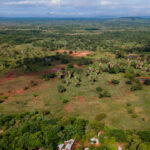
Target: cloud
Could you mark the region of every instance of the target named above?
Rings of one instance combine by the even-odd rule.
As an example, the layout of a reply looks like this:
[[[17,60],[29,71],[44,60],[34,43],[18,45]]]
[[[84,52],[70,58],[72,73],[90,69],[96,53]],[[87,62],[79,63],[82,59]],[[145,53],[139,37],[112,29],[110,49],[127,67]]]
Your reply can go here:
[[[119,2],[114,2],[106,0],[102,0],[98,3],[102,6],[113,5],[117,5],[118,3]]]
[[[55,5],[60,5],[61,1],[62,0],[22,0],[18,1],[9,1],[4,4],[9,5],[50,5],[48,6]]]
[[[47,5],[45,6],[49,5],[47,6],[56,5],[66,6],[75,7],[91,7],[100,6],[98,5],[102,6],[115,5],[119,3],[114,1],[108,0],[93,0],[95,1],[87,0],[73,0],[75,1],[69,0],[18,0],[20,1],[16,0],[11,0],[13,1],[7,0],[9,1],[5,2],[5,4],[10,5]]]
[[[113,16],[142,15],[149,15],[150,17],[150,9],[149,11],[150,5],[150,0],[100,0],[0,0],[0,15],[3,14],[10,12],[17,14],[22,14],[26,15],[33,14],[36,12],[37,15],[47,15],[47,14],[51,16],[88,16]]]

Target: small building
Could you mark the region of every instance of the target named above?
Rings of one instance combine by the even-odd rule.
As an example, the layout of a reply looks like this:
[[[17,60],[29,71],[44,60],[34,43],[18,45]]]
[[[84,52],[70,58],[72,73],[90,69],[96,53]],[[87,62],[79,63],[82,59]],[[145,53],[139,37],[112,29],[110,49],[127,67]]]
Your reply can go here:
[[[150,82],[150,77],[138,77],[138,78],[141,84],[142,82],[142,84],[145,83],[146,81]]]
[[[131,54],[127,56],[129,59],[137,59],[138,57],[138,56],[134,54]]]
[[[47,57],[45,59],[46,62],[50,62],[51,60],[51,58]]]
[[[90,144],[99,144],[99,139],[94,137],[95,138],[91,138],[90,140]]]
[[[64,144],[62,144],[58,145],[58,150],[71,150],[73,145],[75,141],[74,139],[70,139],[69,141],[65,141]]]
[[[72,147],[75,141],[76,140],[72,139],[68,141],[65,141],[65,146],[66,144],[65,150],[71,150]]]
[[[98,131],[98,137],[102,134],[104,134],[104,131],[100,131],[99,133]]]
[[[122,150],[122,147],[118,146],[118,150]]]
[[[64,144],[60,144],[59,146],[58,144],[58,150],[63,150],[64,146]]]

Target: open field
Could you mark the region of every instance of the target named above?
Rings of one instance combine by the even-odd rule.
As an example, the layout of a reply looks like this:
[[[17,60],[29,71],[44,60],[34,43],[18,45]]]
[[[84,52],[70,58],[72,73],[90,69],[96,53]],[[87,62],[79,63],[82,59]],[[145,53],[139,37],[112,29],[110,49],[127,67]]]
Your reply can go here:
[[[80,22],[76,21],[64,21],[48,22],[44,24],[34,22],[22,23],[13,22],[6,25],[0,22],[0,52],[0,137],[2,139],[2,149],[8,148],[3,146],[5,142],[5,136],[13,131],[22,139],[22,135],[26,135],[26,125],[29,126],[33,123],[36,129],[31,131],[33,136],[40,137],[47,137],[43,134],[53,134],[57,132],[58,137],[50,140],[48,145],[37,142],[38,144],[29,143],[29,147],[37,149],[42,146],[51,150],[56,150],[57,144],[70,138],[75,138],[79,140],[74,147],[89,146],[88,140],[100,130],[104,130],[108,139],[101,146],[109,144],[114,148],[109,150],[116,150],[116,146],[120,145],[125,149],[129,150],[135,143],[134,139],[139,142],[135,150],[149,150],[150,134],[150,68],[150,38],[149,34],[150,30],[149,23],[150,19],[140,20],[128,20],[104,20],[91,22],[86,20]],[[143,149],[138,148],[144,143],[147,148]],[[9,148],[15,148],[12,143]],[[22,149],[27,148],[25,143]],[[129,140],[131,135],[133,141]],[[80,123],[79,129],[76,129]],[[81,130],[80,126],[83,126]]]
[[[73,84],[67,85],[67,90],[64,94],[57,92],[57,86],[62,84],[62,80],[55,78],[49,81],[45,81],[41,78],[41,74],[47,71],[45,69],[54,71],[55,69],[61,66],[57,65],[44,68],[40,69],[45,71],[34,73],[29,73],[22,75],[18,75],[20,74],[19,70],[17,71],[11,71],[3,77],[1,77],[0,84],[1,93],[5,96],[8,96],[4,103],[0,104],[0,111],[4,113],[16,113],[24,111],[43,110],[49,110],[57,116],[64,115],[70,115],[81,116],[86,119],[94,119],[96,115],[103,112],[107,114],[107,118],[105,120],[106,125],[120,128],[129,129],[149,129],[150,117],[149,119],[150,114],[149,107],[150,103],[149,101],[150,97],[149,86],[144,86],[144,90],[135,92],[130,91],[130,85],[126,85],[125,82],[128,80],[125,78],[123,73],[116,74],[102,73],[97,76],[95,84],[94,82],[92,85],[88,78],[81,74],[81,78],[82,82],[80,87],[75,87]],[[110,92],[112,96],[109,98],[105,98],[99,99],[95,88],[99,86],[102,87]],[[24,87],[29,86],[31,81],[35,81],[39,84],[24,91]],[[128,113],[128,109],[133,109],[138,117],[134,118]],[[120,85],[114,85],[109,82],[113,79],[116,79],[120,81]],[[94,60],[96,55],[103,55],[103,53],[96,52],[95,56],[90,56],[90,59]],[[63,99],[69,100],[68,104],[63,104]],[[129,102],[132,106],[126,106]],[[69,80],[73,83],[73,78]],[[85,67],[81,68],[84,70]]]

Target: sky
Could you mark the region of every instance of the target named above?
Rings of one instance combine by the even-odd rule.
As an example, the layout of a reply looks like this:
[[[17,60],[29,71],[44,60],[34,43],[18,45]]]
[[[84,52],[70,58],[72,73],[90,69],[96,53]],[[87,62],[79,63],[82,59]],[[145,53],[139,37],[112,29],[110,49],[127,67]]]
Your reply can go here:
[[[95,17],[116,17],[137,16],[150,16],[150,0],[0,0],[0,17],[58,17],[62,18],[67,17],[76,17],[82,18],[90,17],[88,18]]]

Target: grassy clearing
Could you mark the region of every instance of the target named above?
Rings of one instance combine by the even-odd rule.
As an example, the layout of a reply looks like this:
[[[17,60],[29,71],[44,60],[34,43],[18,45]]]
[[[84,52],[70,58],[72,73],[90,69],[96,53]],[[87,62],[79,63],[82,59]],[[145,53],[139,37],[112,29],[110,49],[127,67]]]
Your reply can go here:
[[[61,82],[64,80],[56,79],[52,79],[48,81],[41,80],[39,75],[27,76],[20,76],[18,71],[18,75],[14,79],[0,84],[1,93],[8,94],[9,96],[7,100],[4,103],[0,104],[0,113],[11,113],[38,110],[49,110],[53,115],[61,117],[65,115],[70,116],[74,115],[82,117],[86,119],[93,120],[97,114],[102,113],[108,114],[104,120],[105,124],[111,126],[127,129],[149,129],[150,117],[149,119],[150,114],[149,107],[150,103],[149,101],[150,95],[149,90],[149,86],[145,86],[143,90],[134,92],[130,92],[130,85],[124,84],[127,80],[122,73],[116,74],[102,73],[98,75],[96,82],[92,84],[87,77],[83,73],[81,76],[81,86],[75,87],[72,81],[73,79],[70,80],[71,82],[68,86]],[[99,86],[106,90],[111,94],[111,98],[104,98],[100,99],[95,89]],[[109,57],[114,59],[111,61],[115,61],[113,54],[109,53],[103,53],[97,52],[97,54],[93,56],[87,56],[95,60],[96,60],[100,57]],[[67,90],[65,93],[58,93],[57,88],[58,85],[64,85]],[[39,84],[35,87],[32,87],[26,90],[23,88],[29,85],[31,80],[35,81]],[[54,62],[55,66],[45,67],[37,69],[40,71],[49,70],[55,67],[57,63]],[[114,85],[109,82],[113,79],[121,81],[118,85]],[[9,94],[9,92],[17,91],[19,90],[23,90],[19,93]],[[65,103],[62,101],[68,101]],[[35,65],[36,69],[38,67]]]

